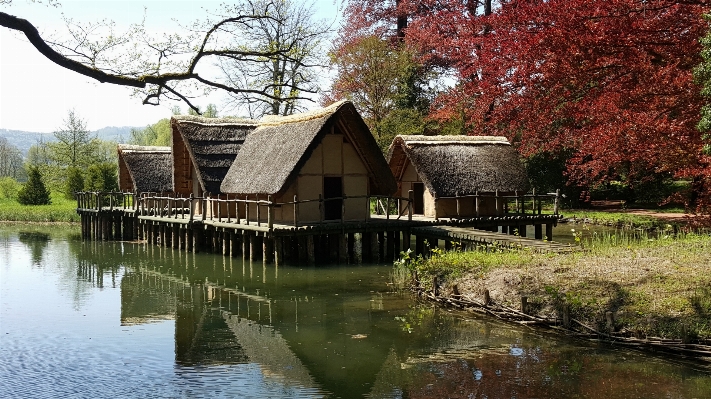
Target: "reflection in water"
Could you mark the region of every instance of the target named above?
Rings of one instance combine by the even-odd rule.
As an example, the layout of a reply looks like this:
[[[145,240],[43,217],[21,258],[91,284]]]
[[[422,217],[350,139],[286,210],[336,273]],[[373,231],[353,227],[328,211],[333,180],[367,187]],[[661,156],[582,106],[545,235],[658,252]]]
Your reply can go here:
[[[203,254],[192,254],[133,243],[102,243],[52,239],[44,243],[43,262],[61,264],[56,274],[56,283],[87,291],[96,298],[85,302],[68,301],[76,310],[60,315],[69,325],[85,323],[97,332],[88,337],[52,319],[59,299],[33,320],[34,330],[24,330],[27,319],[10,297],[8,311],[4,307],[0,351],[0,389],[23,396],[17,384],[17,369],[21,370],[20,382],[40,379],[31,360],[17,354],[35,352],[34,345],[70,358],[69,364],[93,364],[81,369],[81,381],[102,380],[102,373],[133,376],[115,383],[123,389],[94,386],[84,388],[94,396],[173,397],[330,397],[415,398],[422,397],[521,398],[546,397],[673,398],[702,397],[711,390],[709,373],[642,354],[552,336],[468,314],[455,314],[388,291],[389,266],[280,267]],[[79,380],[59,363],[47,371],[56,383],[45,388],[55,396],[76,391]],[[32,280],[20,269],[1,264],[3,299],[15,294],[8,288],[27,283],[26,292],[43,280]],[[32,260],[32,242],[21,242]],[[23,334],[38,334],[34,344],[23,338]],[[88,338],[101,342],[100,347],[87,347]],[[98,294],[118,294],[102,301]],[[5,247],[15,252],[10,236]]]
[[[45,232],[29,231],[20,231],[18,234],[18,240],[27,246],[31,253],[32,264],[35,266],[41,265],[43,252],[47,246],[50,240],[50,234]]]

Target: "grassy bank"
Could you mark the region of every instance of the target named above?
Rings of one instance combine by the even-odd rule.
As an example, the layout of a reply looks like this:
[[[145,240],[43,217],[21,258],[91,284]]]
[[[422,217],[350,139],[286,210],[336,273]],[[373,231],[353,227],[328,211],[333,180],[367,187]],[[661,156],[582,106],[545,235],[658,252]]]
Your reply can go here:
[[[583,242],[586,251],[569,254],[548,254],[505,250],[435,253],[430,259],[413,261],[408,265],[396,264],[394,276],[400,276],[395,280],[406,281],[408,271],[416,269],[420,280],[427,290],[431,288],[433,277],[438,276],[442,294],[449,295],[455,284],[464,298],[481,299],[485,290],[489,290],[492,300],[513,308],[520,308],[520,296],[528,296],[530,311],[544,317],[562,317],[562,309],[567,304],[571,311],[571,317],[601,331],[606,330],[606,312],[615,312],[615,331],[623,335],[638,337],[682,338],[685,330],[690,339],[711,339],[711,237],[706,235],[682,234],[675,237],[663,235],[658,239],[634,239],[611,235],[594,237]]]
[[[64,222],[79,222],[79,216],[76,212],[76,201],[67,199],[60,195],[53,195],[50,205],[21,205],[17,201],[9,199],[0,199],[0,221],[21,222],[45,223]]]

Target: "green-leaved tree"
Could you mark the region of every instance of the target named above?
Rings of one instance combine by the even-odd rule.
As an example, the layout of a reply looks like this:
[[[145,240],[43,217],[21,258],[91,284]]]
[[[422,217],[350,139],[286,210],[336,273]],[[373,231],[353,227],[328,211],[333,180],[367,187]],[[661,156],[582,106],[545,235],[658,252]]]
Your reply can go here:
[[[35,167],[31,167],[28,171],[28,180],[20,190],[17,195],[17,201],[23,205],[46,205],[51,203],[49,190],[46,187],[42,179],[39,169]]]

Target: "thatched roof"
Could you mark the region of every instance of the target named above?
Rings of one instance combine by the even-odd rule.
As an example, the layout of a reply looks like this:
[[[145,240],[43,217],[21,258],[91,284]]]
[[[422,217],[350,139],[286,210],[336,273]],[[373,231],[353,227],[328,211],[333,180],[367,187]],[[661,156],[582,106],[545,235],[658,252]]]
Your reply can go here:
[[[520,159],[518,154],[505,137],[481,136],[437,136],[404,135],[396,137],[390,147],[388,157],[390,168],[398,181],[403,174],[409,160],[430,192],[437,197],[452,197],[456,195],[470,195],[476,192],[493,192],[497,190],[504,192],[526,191],[530,188],[525,168]]]
[[[248,119],[226,118],[205,118],[193,116],[172,116],[171,123],[173,134],[180,134],[186,146],[197,171],[197,176],[204,191],[215,194],[221,193],[220,185],[241,148],[247,135],[256,128],[258,122]]]
[[[297,176],[299,171],[309,158],[324,136],[335,126],[344,133],[361,157],[370,177],[370,193],[388,195],[396,192],[397,186],[376,142],[363,120],[351,102],[338,102],[328,107],[311,112],[284,117],[267,117],[261,120],[258,128],[248,136],[243,146],[231,167],[221,187],[222,192],[244,194],[277,194],[287,189]]]
[[[133,186],[133,190],[140,192],[169,192],[173,190],[172,156],[170,147],[146,146],[142,146],[119,144],[118,149],[119,159],[124,162],[129,173]]]

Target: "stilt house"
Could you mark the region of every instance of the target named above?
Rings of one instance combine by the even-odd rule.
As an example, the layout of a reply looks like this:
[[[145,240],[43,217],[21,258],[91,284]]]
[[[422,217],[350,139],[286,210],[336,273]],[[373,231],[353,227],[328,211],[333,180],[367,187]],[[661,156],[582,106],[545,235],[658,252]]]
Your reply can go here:
[[[339,102],[329,107],[306,113],[283,117],[266,117],[261,120],[258,127],[247,135],[220,188],[221,192],[234,194],[239,197],[266,200],[270,195],[273,202],[280,204],[274,208],[274,222],[290,222],[295,218],[302,222],[316,222],[332,220],[366,220],[370,215],[368,195],[392,195],[398,187],[374,138],[351,102]],[[252,220],[258,213],[252,210],[249,214]],[[240,210],[241,217],[245,217],[245,210]],[[266,218],[266,212],[261,212],[262,219]],[[312,201],[295,205],[295,200],[299,202]]]
[[[171,118],[173,163],[173,180],[176,194],[187,197],[191,194],[197,197],[209,194],[216,196],[221,194],[220,185],[241,148],[248,134],[257,127],[257,122],[252,120],[232,118],[206,118],[194,116],[174,116]]]
[[[512,195],[516,192],[525,193],[529,188],[528,176],[518,154],[505,137],[479,136],[441,136],[401,135],[396,137],[390,147],[388,157],[390,168],[397,181],[398,189],[396,195],[407,197],[410,189],[414,194],[413,213],[428,217],[443,218],[463,218],[476,216],[476,203],[478,202],[479,216],[495,215],[503,210],[504,201],[496,201],[492,194],[498,192],[500,196]],[[477,193],[483,197],[476,198]]]
[[[172,155],[170,147],[147,146],[142,146],[119,144],[118,148],[119,178],[119,187],[121,191],[126,191],[142,193],[152,192],[159,193],[168,193],[173,191]]]

